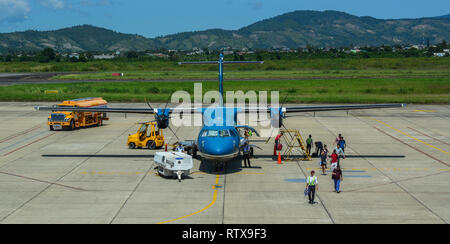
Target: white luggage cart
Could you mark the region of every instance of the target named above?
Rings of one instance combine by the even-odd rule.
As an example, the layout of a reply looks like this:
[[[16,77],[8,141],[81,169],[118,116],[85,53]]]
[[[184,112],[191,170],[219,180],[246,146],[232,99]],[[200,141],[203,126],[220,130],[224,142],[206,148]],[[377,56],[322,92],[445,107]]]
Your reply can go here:
[[[180,183],[182,178],[189,175],[190,171],[193,167],[193,160],[191,156],[184,153],[178,152],[156,152],[154,158],[154,162],[156,163],[157,167],[158,174],[166,177],[173,176],[177,177]]]

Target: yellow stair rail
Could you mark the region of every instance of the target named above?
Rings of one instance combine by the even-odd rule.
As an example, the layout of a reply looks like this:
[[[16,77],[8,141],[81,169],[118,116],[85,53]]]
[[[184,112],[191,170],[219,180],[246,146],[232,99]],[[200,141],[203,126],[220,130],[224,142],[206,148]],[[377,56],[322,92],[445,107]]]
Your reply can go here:
[[[280,131],[285,136],[281,137],[282,143],[284,147],[284,150],[282,154],[283,160],[288,161],[292,160],[295,161],[311,161],[311,156],[307,153],[306,148],[306,146],[303,140],[299,131],[300,130],[292,129],[281,129]],[[302,155],[294,154],[295,149],[299,150],[301,154]]]

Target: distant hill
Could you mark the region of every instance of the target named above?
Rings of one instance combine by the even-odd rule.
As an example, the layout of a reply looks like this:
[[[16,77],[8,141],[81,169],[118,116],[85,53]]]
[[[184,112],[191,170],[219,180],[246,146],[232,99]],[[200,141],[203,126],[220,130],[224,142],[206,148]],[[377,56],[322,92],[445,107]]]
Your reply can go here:
[[[422,43],[428,39],[432,43],[437,43],[443,40],[450,40],[450,19],[448,15],[431,18],[405,19],[378,19],[371,17],[360,17],[337,11],[296,11],[263,20],[237,30],[212,29],[203,31],[191,32],[186,32],[155,38],[148,38],[138,35],[124,34],[101,28],[88,25],[78,26],[52,31],[29,31],[0,34],[0,52],[6,52],[10,50],[39,50],[46,47],[51,47],[59,51],[116,51],[137,50],[139,51],[160,48],[188,50],[196,47],[201,48],[218,49],[226,47],[239,48],[280,48],[285,47],[292,48],[305,47],[309,45],[320,47],[339,47],[353,45],[367,46],[384,44],[389,45],[397,44]]]
[[[433,18],[439,19],[450,18],[450,14],[446,14],[448,15],[444,15],[435,17]]]
[[[108,51],[143,50],[155,48],[155,41],[138,35],[126,34],[115,32],[110,30],[89,25],[83,25],[52,31],[31,31],[19,32],[0,34],[0,52],[4,52],[10,50],[38,50],[49,47],[59,51],[66,52],[91,51]]]

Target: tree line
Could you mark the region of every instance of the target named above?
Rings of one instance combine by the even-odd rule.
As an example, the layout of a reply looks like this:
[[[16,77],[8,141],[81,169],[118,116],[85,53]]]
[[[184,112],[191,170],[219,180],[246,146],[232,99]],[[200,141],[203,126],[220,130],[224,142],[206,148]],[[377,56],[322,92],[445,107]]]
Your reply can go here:
[[[366,47],[323,48],[309,46],[296,49],[259,49],[233,50],[229,48],[222,50],[209,50],[208,48],[196,49],[196,51],[168,50],[164,48],[156,50],[136,51],[127,51],[115,56],[113,59],[117,61],[151,61],[155,60],[180,61],[216,60],[219,53],[224,52],[227,60],[241,61],[250,60],[256,60],[260,61],[269,60],[286,60],[312,58],[380,58],[387,57],[391,58],[398,57],[430,57],[437,53],[444,53],[448,58],[450,46],[445,40],[436,45],[422,45],[418,46],[404,45],[396,45],[392,46],[386,45]],[[76,55],[59,53],[50,47],[37,52],[11,52],[8,54],[0,55],[0,61],[7,62],[39,62],[43,63],[54,62],[89,62],[94,60],[94,55],[103,52],[81,52]]]

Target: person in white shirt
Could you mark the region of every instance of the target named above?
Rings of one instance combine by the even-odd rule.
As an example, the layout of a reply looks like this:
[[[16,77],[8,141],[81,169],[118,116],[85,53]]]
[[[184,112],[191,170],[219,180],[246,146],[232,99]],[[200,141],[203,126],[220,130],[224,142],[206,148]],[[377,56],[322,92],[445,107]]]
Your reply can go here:
[[[339,146],[341,145],[337,144],[336,148],[334,149],[338,155],[338,160],[337,165],[341,166],[340,165],[340,158],[346,159],[345,158],[344,150]]]
[[[316,176],[314,176],[315,172],[314,170],[312,171],[311,172],[311,176],[307,177],[306,188],[307,190],[308,188],[308,192],[309,202],[310,204],[314,204],[315,191],[318,190],[318,181]]]

